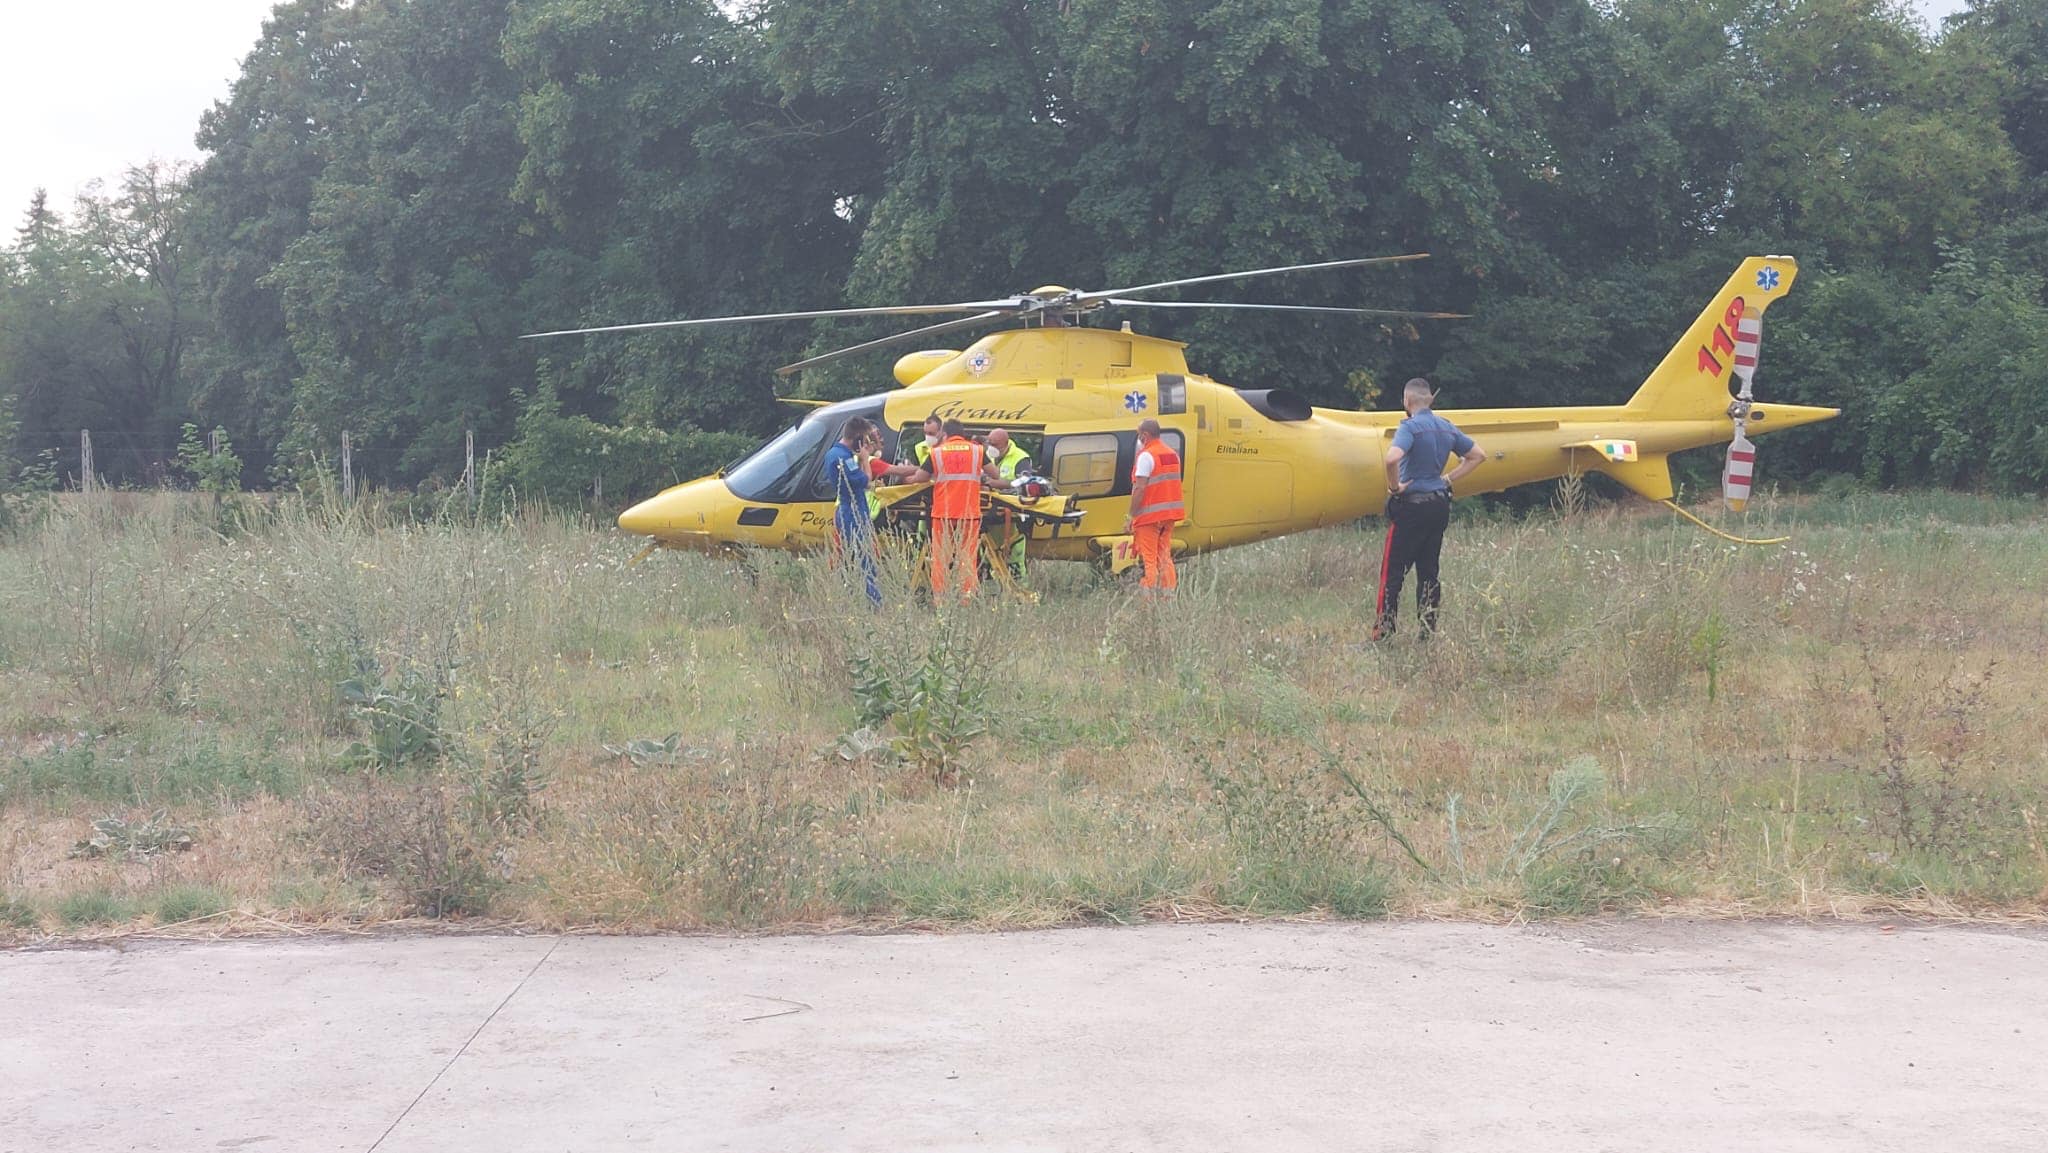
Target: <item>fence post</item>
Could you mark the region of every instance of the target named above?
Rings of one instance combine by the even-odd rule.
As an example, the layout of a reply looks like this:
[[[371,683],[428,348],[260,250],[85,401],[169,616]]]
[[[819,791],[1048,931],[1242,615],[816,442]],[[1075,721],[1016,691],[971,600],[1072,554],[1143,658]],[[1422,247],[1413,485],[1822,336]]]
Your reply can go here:
[[[355,489],[352,465],[352,443],[350,431],[343,430],[341,434],[341,456],[342,496],[345,501],[353,501],[355,493]]]
[[[465,429],[465,459],[464,482],[468,498],[473,506],[476,499],[477,481],[473,429]]]
[[[80,492],[88,495],[95,490],[95,466],[89,429],[81,429],[80,436],[81,465],[80,472]]]

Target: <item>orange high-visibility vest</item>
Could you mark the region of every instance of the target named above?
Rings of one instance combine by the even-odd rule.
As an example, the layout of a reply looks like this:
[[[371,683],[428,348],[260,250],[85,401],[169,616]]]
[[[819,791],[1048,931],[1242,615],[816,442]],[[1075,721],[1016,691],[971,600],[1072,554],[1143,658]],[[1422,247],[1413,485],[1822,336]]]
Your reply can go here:
[[[965,438],[955,437],[943,441],[931,454],[933,479],[932,516],[936,519],[978,520],[980,516],[981,467],[982,455],[980,447]]]
[[[1140,452],[1153,458],[1153,469],[1142,495],[1140,508],[1133,520],[1134,525],[1158,523],[1178,523],[1184,519],[1181,465],[1180,457],[1161,438],[1141,447]]]

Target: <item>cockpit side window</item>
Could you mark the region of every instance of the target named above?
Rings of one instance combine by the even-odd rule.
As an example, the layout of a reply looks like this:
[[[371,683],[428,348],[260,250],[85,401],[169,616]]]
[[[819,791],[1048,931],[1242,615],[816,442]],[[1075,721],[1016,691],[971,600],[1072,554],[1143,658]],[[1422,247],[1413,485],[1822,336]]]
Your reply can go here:
[[[832,424],[813,418],[786,430],[726,473],[725,482],[735,495],[750,501],[777,503],[805,499],[805,491],[814,486],[808,483],[821,466],[822,455],[829,443]]]
[[[832,492],[823,474],[823,456],[850,418],[860,415],[879,424],[885,399],[881,398],[863,399],[821,408],[722,473],[724,481],[734,494],[745,500],[768,503],[832,500]]]

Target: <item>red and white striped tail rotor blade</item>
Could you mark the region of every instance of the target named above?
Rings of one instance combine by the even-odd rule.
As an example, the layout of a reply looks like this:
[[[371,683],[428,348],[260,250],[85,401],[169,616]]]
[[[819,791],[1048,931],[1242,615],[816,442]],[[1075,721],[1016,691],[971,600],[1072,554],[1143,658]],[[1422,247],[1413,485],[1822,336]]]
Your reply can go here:
[[[1744,315],[1737,323],[1733,359],[1734,371],[1740,382],[1739,396],[1745,400],[1751,398],[1753,381],[1760,349],[1762,316],[1760,312]]]
[[[1739,423],[1727,454],[1723,477],[1724,500],[1731,511],[1740,512],[1744,510],[1752,490],[1756,449]]]

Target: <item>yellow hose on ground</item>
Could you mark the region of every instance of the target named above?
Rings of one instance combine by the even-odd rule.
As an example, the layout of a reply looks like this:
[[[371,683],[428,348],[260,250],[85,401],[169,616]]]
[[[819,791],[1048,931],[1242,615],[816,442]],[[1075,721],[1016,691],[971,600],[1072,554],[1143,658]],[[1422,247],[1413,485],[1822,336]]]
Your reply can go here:
[[[1769,539],[1759,539],[1738,537],[1717,528],[1684,509],[1671,500],[1665,499],[1659,502],[1669,507],[1680,516],[1716,536],[1734,543],[1745,545],[1774,545],[1786,543],[1791,539],[1789,536]]]

